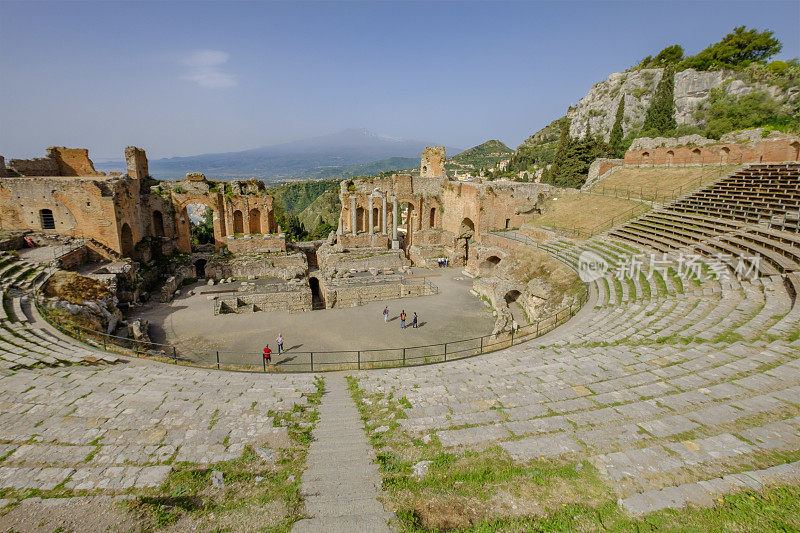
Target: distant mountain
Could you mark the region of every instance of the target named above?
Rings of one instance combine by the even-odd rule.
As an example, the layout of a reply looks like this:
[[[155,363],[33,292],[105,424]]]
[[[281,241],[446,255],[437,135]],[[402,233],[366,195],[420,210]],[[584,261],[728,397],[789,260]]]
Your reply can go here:
[[[149,164],[150,174],[156,178],[181,178],[189,171],[203,172],[209,179],[230,179],[254,177],[269,181],[279,181],[285,179],[319,179],[335,176],[354,175],[380,171],[404,169],[417,164],[424,148],[437,143],[383,136],[365,129],[348,129],[338,133],[238,152],[217,153],[152,160]],[[119,164],[106,163],[98,165],[102,169],[117,169]],[[369,163],[377,164],[374,168],[354,169],[356,165],[364,165]],[[450,153],[457,153],[460,149],[448,148]]]
[[[448,159],[446,166],[449,169],[472,169],[491,168],[500,160],[507,159],[513,154],[513,150],[498,140],[490,140],[455,155]]]

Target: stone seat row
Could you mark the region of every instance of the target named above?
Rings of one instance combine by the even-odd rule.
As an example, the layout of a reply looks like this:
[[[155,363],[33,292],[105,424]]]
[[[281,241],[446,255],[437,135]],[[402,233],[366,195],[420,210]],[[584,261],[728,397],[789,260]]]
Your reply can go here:
[[[12,315],[5,314],[4,318],[0,318],[0,368],[15,369],[40,365],[56,366],[66,364],[91,363],[104,363],[113,364],[119,362],[119,358],[111,354],[91,351],[72,341],[61,338],[43,329],[31,326],[28,317],[23,309],[26,297],[12,297],[11,302]],[[3,304],[7,301],[3,292]]]
[[[504,436],[508,441],[523,435],[553,433],[571,433],[576,428],[591,426],[592,432],[600,429],[615,430],[631,421],[646,425],[653,437],[665,437],[694,429],[707,418],[708,410],[717,404],[739,402],[734,409],[726,408],[728,421],[781,408],[796,413],[790,405],[769,395],[774,394],[786,401],[799,391],[793,378],[799,374],[795,357],[768,350],[749,357],[736,357],[731,354],[717,354],[711,361],[724,364],[710,365],[708,357],[697,359],[707,367],[692,364],[664,366],[662,370],[670,370],[669,379],[660,380],[651,372],[642,375],[643,379],[628,374],[616,379],[597,382],[588,381],[584,385],[554,389],[552,381],[543,382],[542,387],[529,389],[524,380],[514,380],[514,391],[528,391],[524,397],[498,394],[495,402],[481,401],[465,391],[455,397],[455,403],[443,401],[454,397],[438,395],[435,388],[413,389],[421,383],[412,379],[410,388],[393,386],[396,395],[404,394],[413,405],[417,405],[424,394],[427,406],[410,410],[402,425],[419,430],[437,428],[444,444],[458,445],[462,436],[472,442],[492,440],[501,428],[506,428]],[[503,390],[504,379],[492,379],[487,383],[493,391]],[[433,397],[445,410],[431,417]],[[451,378],[444,382],[447,390],[458,391],[458,383]],[[487,425],[487,436],[484,432],[458,426]],[[564,400],[556,392],[560,390],[569,393]],[[767,368],[765,377],[753,370]],[[468,375],[457,375],[460,379],[468,380]],[[696,419],[692,424],[685,418]],[[635,440],[651,438],[646,435]],[[415,409],[422,416],[414,416]],[[501,420],[503,413],[508,419]]]
[[[672,458],[656,471],[672,475],[678,470],[691,471],[700,463],[713,463],[724,458],[741,458],[777,449],[800,449],[800,434],[795,399],[800,391],[796,381],[800,372],[796,346],[774,343],[755,353],[742,344],[716,350],[700,345],[687,351],[694,356],[679,364],[680,352],[665,356],[671,363],[637,375],[623,371],[642,364],[631,361],[619,368],[622,375],[617,379],[573,385],[581,375],[564,371],[565,366],[554,365],[572,379],[557,389],[541,373],[551,364],[518,368],[515,376],[481,378],[476,391],[474,382],[477,368],[443,376],[420,373],[410,377],[404,368],[397,380],[388,379],[376,384],[367,373],[361,383],[364,390],[390,392],[407,398],[414,407],[406,411],[409,418],[399,421],[411,431],[424,432],[434,428],[445,446],[484,445],[498,439],[511,455],[519,460],[561,455],[590,456],[595,463],[615,466],[645,464],[645,457]],[[592,365],[599,352],[588,349],[572,366],[579,369],[609,368],[605,350],[600,352],[600,362]],[[531,388],[523,376],[540,376],[540,387]],[[659,488],[668,478],[633,488]],[[664,347],[652,353],[661,357],[649,360],[662,362]],[[494,391],[495,397],[481,395],[472,392]],[[571,393],[563,400],[556,392],[560,390]],[[634,476],[609,477],[613,481]],[[685,457],[672,457],[686,450]],[[683,436],[692,431],[697,437]],[[665,379],[653,379],[660,373]],[[510,396],[502,392],[514,390]]]
[[[15,288],[22,290],[30,290],[44,277],[45,272],[41,267],[20,261],[12,260],[0,269],[0,286],[6,289]]]
[[[247,445],[275,449],[289,445],[287,428],[275,426],[273,414],[291,412],[295,406],[307,403],[307,396],[317,389],[312,375],[279,375],[257,376],[238,373],[224,373],[201,369],[142,363],[148,366],[146,371],[138,364],[101,368],[88,367],[25,369],[0,374],[0,445],[0,490],[51,489],[59,485],[75,490],[121,491],[160,485],[170,471],[172,463],[186,461],[202,465],[239,458]]]

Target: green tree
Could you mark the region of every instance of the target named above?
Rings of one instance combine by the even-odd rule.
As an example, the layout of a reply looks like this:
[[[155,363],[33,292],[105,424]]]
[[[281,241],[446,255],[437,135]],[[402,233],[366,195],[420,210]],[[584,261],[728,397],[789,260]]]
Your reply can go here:
[[[773,31],[766,31],[760,32],[755,29],[748,29],[744,26],[739,26],[717,43],[711,45],[696,55],[687,58],[679,64],[681,70],[692,68],[699,70],[708,70],[718,68],[741,68],[755,61],[761,61],[765,60],[781,51],[782,43],[773,36]]]
[[[570,121],[565,119],[562,123],[558,144],[548,176],[552,183],[554,183],[558,180],[561,173],[561,169],[565,162],[570,149],[571,139],[569,132],[570,126]]]
[[[651,103],[647,111],[642,129],[643,134],[653,136],[666,135],[676,128],[674,96],[674,71],[673,67],[669,66],[664,69],[662,77],[657,86]]]
[[[308,235],[303,225],[296,214],[292,213],[285,215],[282,227],[287,239],[288,240],[300,241],[306,239]]]
[[[313,240],[318,240],[327,238],[331,231],[333,231],[336,229],[330,224],[321,220],[315,229],[310,232],[309,237]]]
[[[675,44],[665,48],[654,58],[651,55],[646,57],[639,63],[638,68],[659,68],[680,63],[684,56],[684,49],[679,45]]]
[[[624,118],[625,100],[624,94],[620,100],[616,113],[615,121],[610,133],[609,143],[612,157],[621,157],[624,155],[623,142],[624,136],[622,124]]]
[[[206,210],[201,221],[197,222],[190,222],[190,228],[192,244],[199,245],[206,244],[214,242],[213,216],[213,212],[211,208],[206,208]]]

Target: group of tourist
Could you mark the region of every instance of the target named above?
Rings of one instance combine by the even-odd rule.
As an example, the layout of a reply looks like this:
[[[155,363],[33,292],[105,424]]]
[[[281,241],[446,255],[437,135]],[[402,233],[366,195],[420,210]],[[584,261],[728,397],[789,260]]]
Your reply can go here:
[[[438,263],[439,268],[444,268],[449,266],[449,259],[446,257],[441,257],[437,259]]]
[[[272,351],[269,346],[269,344],[266,344],[263,350],[263,355],[265,364],[271,364],[271,355]],[[276,339],[276,341],[278,352],[279,356],[284,350],[284,339],[281,332]]]
[[[405,311],[406,310],[402,310],[399,316],[401,323],[401,329],[406,329],[406,325],[407,315]],[[411,325],[414,329],[419,327],[418,315],[415,311],[412,318]],[[388,321],[389,313],[388,306],[385,307],[382,313],[385,323],[389,322]]]

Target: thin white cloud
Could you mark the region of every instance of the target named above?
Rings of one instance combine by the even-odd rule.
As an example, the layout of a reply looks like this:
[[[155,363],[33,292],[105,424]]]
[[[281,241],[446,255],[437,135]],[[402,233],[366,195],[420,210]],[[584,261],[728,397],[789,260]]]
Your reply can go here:
[[[188,70],[180,77],[182,79],[196,83],[201,86],[211,88],[232,87],[238,85],[238,81],[235,76],[223,70],[223,66],[230,58],[229,54],[223,51],[217,50],[196,50],[181,61]]]

